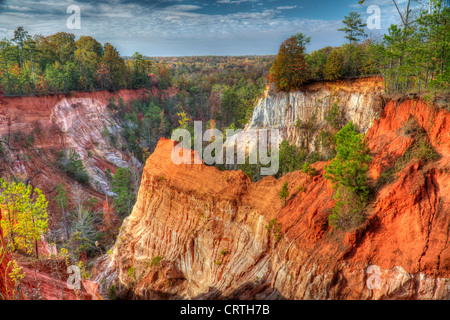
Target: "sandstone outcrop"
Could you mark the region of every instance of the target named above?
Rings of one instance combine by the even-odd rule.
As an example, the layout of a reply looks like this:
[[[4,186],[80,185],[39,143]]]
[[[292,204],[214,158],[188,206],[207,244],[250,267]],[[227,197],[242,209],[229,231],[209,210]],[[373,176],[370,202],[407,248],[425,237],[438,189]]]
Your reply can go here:
[[[238,138],[247,132],[260,129],[279,129],[279,143],[284,139],[297,146],[307,148],[311,151],[321,151],[316,143],[319,133],[326,123],[326,117],[332,105],[336,103],[343,114],[346,121],[351,121],[358,126],[361,132],[366,133],[372,126],[374,121],[379,115],[383,107],[384,102],[382,97],[383,85],[383,78],[370,77],[358,79],[327,82],[316,82],[306,85],[300,90],[287,93],[275,91],[270,85],[255,107],[252,118],[245,128],[242,133],[238,133]],[[299,126],[310,122],[313,126],[308,132],[304,130],[299,130]],[[255,142],[250,139],[250,152],[255,149]]]
[[[112,253],[99,262],[97,279],[104,294],[113,283],[126,297],[140,299],[420,299],[450,299],[450,293],[450,202],[449,189],[450,113],[418,99],[389,101],[367,134],[374,161],[369,169],[374,180],[405,152],[413,142],[401,129],[413,115],[440,157],[435,163],[412,159],[395,176],[393,181],[379,188],[367,210],[367,219],[363,226],[350,232],[335,230],[328,224],[328,215],[334,203],[333,190],[328,181],[322,177],[325,163],[313,164],[319,174],[312,178],[300,172],[293,172],[279,179],[267,177],[253,184],[242,171],[223,171],[203,165],[174,165],[170,159],[174,141],[162,139],[146,163],[137,201],[132,213],[124,222]],[[277,194],[285,181],[289,184],[290,198],[284,206]],[[267,227],[273,218],[280,225],[281,238],[277,241],[275,227],[270,233]]]

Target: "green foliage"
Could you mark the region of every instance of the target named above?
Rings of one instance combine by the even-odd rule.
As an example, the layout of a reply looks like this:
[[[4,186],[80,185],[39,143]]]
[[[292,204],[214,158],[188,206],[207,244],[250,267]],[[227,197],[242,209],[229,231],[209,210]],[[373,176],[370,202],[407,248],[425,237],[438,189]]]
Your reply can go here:
[[[331,181],[336,186],[341,186],[350,190],[360,196],[361,200],[365,200],[368,195],[368,190],[366,186],[367,178],[368,164],[371,162],[370,151],[364,138],[360,133],[359,135],[358,128],[351,122],[336,134],[336,148],[337,154],[335,159],[325,168],[326,172],[325,178]]]
[[[330,224],[336,228],[344,230],[355,228],[361,225],[364,221],[366,217],[365,212],[366,202],[362,200],[358,195],[350,190],[343,187],[339,186],[336,193],[335,197],[336,201],[335,205],[332,210],[332,214],[329,216],[329,220]]]
[[[279,193],[279,197],[282,202],[283,200],[286,205],[286,201],[289,196],[288,184],[289,183],[285,182],[282,187]]]
[[[281,228],[279,224],[276,219],[271,219],[268,225],[266,225],[266,228],[269,234],[273,234],[277,242],[281,239]]]
[[[415,15],[419,17],[413,21],[408,20],[402,26],[392,25],[384,36],[382,42],[377,46],[377,50],[374,56],[385,79],[387,91],[391,93],[428,90],[435,91],[449,91],[450,59],[448,52],[450,48],[450,32],[448,32],[448,26],[450,22],[450,7],[442,0],[432,0],[416,10]],[[409,13],[408,17],[413,16]]]
[[[15,250],[19,249],[24,251],[29,254],[36,250],[37,246],[37,241],[46,233],[48,225],[47,207],[48,203],[45,198],[41,190],[34,188],[30,185],[26,186],[22,183],[9,183],[0,178],[0,208],[2,212],[1,228],[3,229],[4,235],[8,242],[7,246],[11,250]]]
[[[152,267],[155,266],[159,266],[161,261],[163,260],[162,256],[159,255],[153,258],[152,259],[150,264]]]
[[[344,56],[341,48],[335,48],[331,53],[326,62],[323,73],[325,77],[326,80],[336,80],[342,78],[344,75]]]
[[[357,12],[350,12],[349,16],[345,16],[345,19],[342,21],[345,25],[345,27],[338,29],[338,31],[342,31],[346,33],[346,34],[345,38],[349,40],[350,45],[354,42],[358,41],[360,36],[361,37],[366,36],[366,35],[363,28],[367,26],[366,24],[362,22],[362,18],[360,16]]]
[[[59,160],[59,164],[64,172],[77,181],[81,183],[88,184],[89,182],[89,175],[85,168],[80,156],[74,149],[71,148],[68,159],[64,151],[61,152]]]
[[[132,279],[134,279],[135,273],[135,268],[133,267],[129,267],[128,272],[128,277]]]
[[[343,127],[345,119],[345,116],[343,112],[339,107],[338,102],[334,102],[336,103],[333,103],[328,112],[325,118],[325,119],[330,126],[334,129],[338,131],[339,130]]]
[[[309,162],[305,162],[302,168],[302,172],[309,175],[311,178],[317,174],[317,172],[315,168],[313,168]]]
[[[279,147],[279,176],[283,176],[290,172],[296,171],[301,169],[305,160],[307,155],[306,151],[302,150],[295,146],[290,144],[288,140],[283,140]]]
[[[357,127],[351,122],[336,134],[336,147],[337,155],[325,169],[326,173],[324,177],[332,182],[337,191],[335,196],[336,202],[332,214],[329,218],[330,223],[335,227],[345,229],[359,225],[364,217],[363,210],[368,199],[369,191],[367,185],[367,176],[368,166],[371,161],[370,151],[364,138],[358,131]]]
[[[111,300],[117,300],[117,296],[116,287],[115,285],[111,285],[108,290],[108,299]]]
[[[116,212],[123,217],[127,216],[131,211],[136,199],[136,186],[134,182],[136,178],[130,168],[118,168],[116,172],[112,178],[111,185],[111,189],[116,195],[113,200],[113,202]]]

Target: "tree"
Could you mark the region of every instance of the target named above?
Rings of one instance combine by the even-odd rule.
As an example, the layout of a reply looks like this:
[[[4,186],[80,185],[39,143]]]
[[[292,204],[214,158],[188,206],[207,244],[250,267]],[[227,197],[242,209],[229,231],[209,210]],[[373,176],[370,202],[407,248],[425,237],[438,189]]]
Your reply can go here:
[[[66,239],[68,239],[70,235],[69,234],[69,226],[67,218],[67,213],[68,203],[67,194],[64,185],[61,183],[56,187],[57,195],[54,199],[61,211],[62,212],[63,220],[64,231]]]
[[[101,61],[107,68],[109,70],[108,79],[109,85],[108,89],[117,90],[124,86],[125,82],[125,66],[124,62],[116,48],[109,43],[104,44],[104,54]]]
[[[70,222],[71,228],[71,233],[68,245],[71,249],[74,260],[78,260],[83,253],[88,254],[92,254],[98,250],[96,243],[100,238],[100,234],[97,228],[100,222],[96,214],[88,209],[87,204],[88,203],[86,194],[83,191],[80,185],[74,185],[72,188],[72,200],[74,204],[74,208],[71,212]]]
[[[336,134],[336,149],[337,155],[325,169],[326,173],[324,177],[333,183],[333,187],[337,189],[335,197],[336,201],[332,214],[329,218],[331,224],[338,228],[345,229],[359,225],[362,221],[364,208],[368,199],[369,191],[367,187],[367,174],[371,160],[369,153],[370,151],[364,138],[358,131],[357,127],[351,122]]]
[[[81,36],[75,43],[76,49],[74,53],[74,57],[79,69],[80,79],[80,84],[81,88],[85,90],[89,89],[94,90],[95,74],[96,74],[98,65],[103,55],[103,47],[98,41],[93,38],[89,36]]]
[[[151,71],[152,64],[150,60],[146,59],[145,60],[141,53],[135,52],[133,55],[131,62],[132,76],[132,84],[133,88],[148,87],[150,83],[149,75]]]
[[[321,80],[325,79],[324,70],[327,60],[329,56],[333,50],[333,48],[329,46],[326,47],[313,52],[309,55],[307,57],[308,64],[311,71],[311,77],[312,79]]]
[[[77,181],[81,183],[88,184],[90,179],[87,170],[86,170],[79,154],[73,149],[71,149],[69,154],[69,158],[66,157],[66,153],[62,152],[60,157],[59,162],[62,168],[66,173]]]
[[[310,73],[304,52],[306,44],[310,43],[310,37],[306,37],[301,33],[291,37],[282,43],[277,56],[270,71],[269,80],[275,84],[278,90],[283,91],[291,91],[300,88],[304,83],[310,79]]]
[[[342,21],[345,25],[345,27],[338,29],[338,31],[342,31],[346,33],[346,34],[345,38],[349,40],[349,44],[352,45],[353,42],[358,42],[360,37],[364,37],[367,36],[364,31],[364,27],[368,26],[366,24],[362,22],[362,20],[360,16],[357,12],[351,12],[350,11],[349,16],[345,16],[345,19]]]
[[[136,190],[135,186],[133,182],[133,174],[130,168],[118,168],[112,179],[111,185],[111,189],[116,195],[113,200],[113,203],[117,213],[123,217],[124,217],[130,214],[136,199]]]
[[[23,250],[27,253],[32,253],[34,248],[37,259],[39,257],[37,241],[46,233],[48,224],[47,209],[48,204],[41,190],[34,188],[30,185],[26,186],[22,183],[9,183],[0,178],[0,207],[2,219],[0,223],[5,236],[8,240],[8,247],[13,251],[18,250]]]
[[[222,95],[221,103],[222,121],[225,126],[227,126],[232,123],[236,123],[238,119],[242,118],[244,115],[241,113],[246,111],[242,106],[242,101],[234,90],[229,87]]]
[[[287,199],[289,196],[288,184],[289,183],[285,182],[282,187],[279,193],[279,197],[282,202],[284,199],[284,204],[286,204]]]
[[[290,172],[296,171],[301,169],[304,162],[306,158],[306,152],[305,152],[294,145],[291,145],[288,140],[284,140],[280,143],[279,154],[279,164],[280,168],[279,172],[280,176],[282,176]]]
[[[370,150],[367,145],[367,141],[365,141],[363,135],[359,134],[358,129],[351,121],[347,125],[336,134],[336,156],[326,168],[326,173],[325,177],[331,181],[336,185],[342,186],[351,190],[361,197],[361,201],[367,198],[368,192],[366,185],[367,179],[368,165],[371,161],[371,158],[369,154]]]
[[[330,80],[336,80],[342,78],[344,74],[344,57],[341,49],[339,48],[335,48],[331,53],[329,56],[325,65],[324,72],[325,79]]]
[[[19,54],[19,68],[20,68],[24,65],[24,61],[25,57],[24,56],[24,48],[25,44],[31,37],[25,29],[21,26],[14,31],[14,37],[10,40],[13,41],[17,46],[17,47]]]

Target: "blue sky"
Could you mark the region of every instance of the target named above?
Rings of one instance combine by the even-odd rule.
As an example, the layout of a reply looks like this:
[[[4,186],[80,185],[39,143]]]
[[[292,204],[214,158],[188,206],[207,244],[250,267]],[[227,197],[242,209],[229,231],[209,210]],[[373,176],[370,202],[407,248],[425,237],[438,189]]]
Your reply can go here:
[[[109,42],[116,46],[122,55],[130,55],[136,51],[149,56],[218,55],[276,54],[282,41],[292,35],[301,32],[311,37],[311,42],[307,49],[311,51],[328,45],[335,46],[340,45],[345,41],[343,33],[336,30],[342,26],[341,20],[351,11],[358,11],[365,21],[370,15],[366,12],[368,6],[374,4],[381,8],[381,30],[366,30],[373,37],[378,37],[384,33],[391,23],[398,23],[394,5],[391,0],[367,0],[363,6],[357,5],[358,0],[317,0],[313,1],[293,0],[213,0],[205,1],[173,0],[149,0],[139,1],[131,0],[95,1],[79,0],[57,1],[46,0],[42,1],[28,0],[15,1],[0,0],[0,38],[11,38],[16,27],[23,26],[32,34],[48,35],[60,31],[70,32],[76,35],[91,35],[102,43]],[[70,15],[66,12],[69,5],[78,5],[81,12],[81,29],[68,29],[66,22]],[[401,5],[405,0],[400,0]]]

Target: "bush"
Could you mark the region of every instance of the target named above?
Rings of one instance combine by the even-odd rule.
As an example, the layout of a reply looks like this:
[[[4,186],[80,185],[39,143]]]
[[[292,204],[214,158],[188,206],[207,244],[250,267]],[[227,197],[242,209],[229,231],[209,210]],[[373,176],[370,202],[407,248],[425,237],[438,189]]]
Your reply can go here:
[[[159,266],[161,261],[162,261],[163,258],[162,257],[158,255],[159,256],[154,257],[151,261],[151,266]]]
[[[311,178],[317,174],[317,170],[311,166],[312,165],[308,162],[305,162],[302,168],[302,172],[309,175]]]
[[[366,187],[368,166],[371,161],[371,158],[369,154],[370,150],[367,146],[367,143],[364,139],[363,135],[359,134],[357,127],[351,122],[347,125],[336,134],[336,149],[337,153],[336,157],[329,165],[325,167],[326,173],[324,177],[332,182],[336,186],[341,186],[350,190],[360,197],[363,202],[366,199],[368,195],[367,185]]]
[[[77,181],[84,184],[88,184],[90,179],[89,175],[85,168],[80,156],[74,149],[70,150],[69,158],[67,158],[66,154],[63,150],[60,155],[59,163],[63,171],[71,177]]]
[[[276,219],[272,219],[271,221],[270,219],[268,226],[267,224],[266,228],[269,234],[273,233],[277,242],[281,239],[281,229]]]
[[[115,285],[111,285],[108,291],[108,299],[111,300],[116,300],[117,298],[116,288]]]
[[[340,187],[335,195],[336,203],[332,211],[332,213],[329,217],[329,221],[332,226],[339,229],[346,230],[358,227],[364,222],[365,218],[365,202],[361,200],[359,196],[353,192],[347,189]]]

